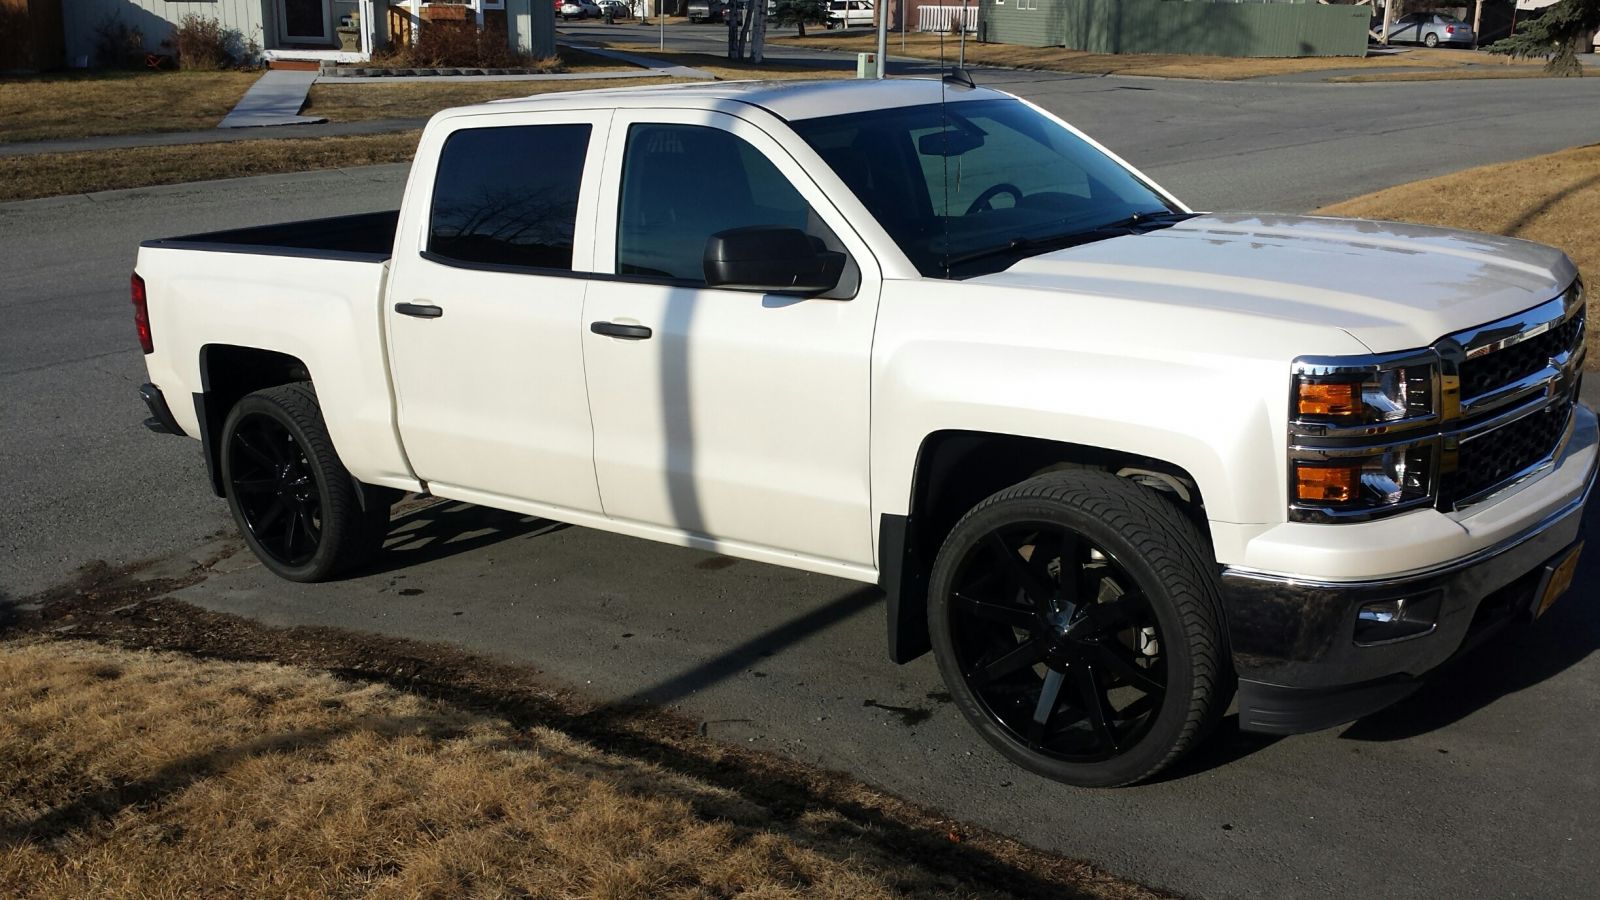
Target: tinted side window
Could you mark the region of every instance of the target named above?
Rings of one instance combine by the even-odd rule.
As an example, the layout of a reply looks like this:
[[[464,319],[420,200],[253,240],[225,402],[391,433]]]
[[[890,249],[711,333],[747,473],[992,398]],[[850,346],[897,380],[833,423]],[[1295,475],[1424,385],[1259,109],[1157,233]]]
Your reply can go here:
[[[445,258],[466,262],[571,270],[577,202],[591,128],[588,124],[495,127],[457,131],[447,139],[440,157],[432,201],[428,250]]]
[[[617,243],[617,273],[704,282],[704,249],[710,235],[732,228],[763,225],[800,228],[832,245],[837,242],[790,183],[759,151],[731,133],[705,126],[641,124],[629,128],[623,164]]]

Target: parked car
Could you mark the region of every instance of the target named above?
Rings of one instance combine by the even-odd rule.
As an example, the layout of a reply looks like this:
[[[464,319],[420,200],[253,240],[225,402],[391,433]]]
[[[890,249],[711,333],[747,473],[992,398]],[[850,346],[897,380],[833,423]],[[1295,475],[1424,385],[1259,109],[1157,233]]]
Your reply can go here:
[[[601,14],[601,8],[592,0],[560,0],[556,7],[557,14],[564,20],[592,18],[598,18]]]
[[[616,19],[626,18],[632,15],[632,8],[622,0],[599,0],[597,5],[601,16],[609,15]]]
[[[828,0],[826,28],[831,29],[875,24],[873,0]]]
[[[718,22],[723,21],[728,5],[724,0],[690,0],[687,6],[687,16],[692,25],[706,22]]]
[[[1595,414],[1575,400],[1585,358],[1585,295],[1574,264],[1559,250],[1516,239],[1411,225],[1288,215],[1199,213],[1060,119],[998,90],[898,79],[722,85],[550,94],[437,113],[422,132],[400,210],[151,241],[140,246],[131,288],[152,429],[193,437],[248,546],[271,573],[309,583],[356,571],[380,549],[397,495],[411,491],[876,585],[885,593],[889,658],[903,663],[931,650],[956,705],[997,751],[1030,770],[1077,785],[1120,785],[1152,776],[1201,741],[1236,696],[1240,729],[1281,734],[1341,725],[1409,695],[1429,672],[1513,622],[1537,617],[1571,586],[1600,438]]]
[[[1475,36],[1470,25],[1446,13],[1430,12],[1409,13],[1391,23],[1389,37],[1390,43],[1420,43],[1432,48],[1441,44],[1472,45]],[[1378,28],[1381,34],[1381,19]]]

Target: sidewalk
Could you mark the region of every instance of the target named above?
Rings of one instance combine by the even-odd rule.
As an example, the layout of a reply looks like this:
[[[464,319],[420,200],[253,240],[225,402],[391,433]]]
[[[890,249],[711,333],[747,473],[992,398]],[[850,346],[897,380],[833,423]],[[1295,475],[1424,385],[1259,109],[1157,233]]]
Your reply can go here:
[[[637,71],[470,76],[393,76],[325,77],[313,72],[275,70],[265,73],[215,130],[101,136],[59,140],[0,143],[0,157],[271,139],[322,137],[391,133],[421,128],[429,117],[383,119],[329,124],[323,119],[297,115],[313,83],[372,84],[430,82],[450,83],[588,80],[675,77],[716,81],[716,76],[707,71],[634,54],[573,42],[561,41],[593,54],[640,66]],[[258,88],[271,79],[269,87],[258,94]],[[271,127],[294,124],[293,128]],[[293,78],[277,78],[273,76],[300,76]]]

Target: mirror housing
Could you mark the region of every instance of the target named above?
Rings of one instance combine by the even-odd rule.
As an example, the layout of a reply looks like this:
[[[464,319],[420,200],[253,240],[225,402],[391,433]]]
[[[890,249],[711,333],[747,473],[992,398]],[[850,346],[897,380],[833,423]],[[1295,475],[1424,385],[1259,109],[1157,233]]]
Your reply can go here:
[[[703,261],[704,275],[708,287],[784,294],[813,295],[830,291],[838,285],[846,263],[845,253],[827,250],[820,240],[794,228],[775,226],[752,226],[726,230],[712,235],[707,242]]]

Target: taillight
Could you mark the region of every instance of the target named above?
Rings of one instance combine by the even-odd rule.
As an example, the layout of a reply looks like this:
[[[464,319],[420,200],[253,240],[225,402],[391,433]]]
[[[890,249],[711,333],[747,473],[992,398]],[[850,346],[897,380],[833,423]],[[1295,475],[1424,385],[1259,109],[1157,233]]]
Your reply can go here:
[[[1446,34],[1454,34],[1455,29],[1454,26],[1447,26],[1445,30]]]
[[[148,310],[145,282],[139,275],[133,274],[130,281],[131,299],[135,312],[134,320],[141,348],[145,354],[153,354],[153,345],[152,334]]]

